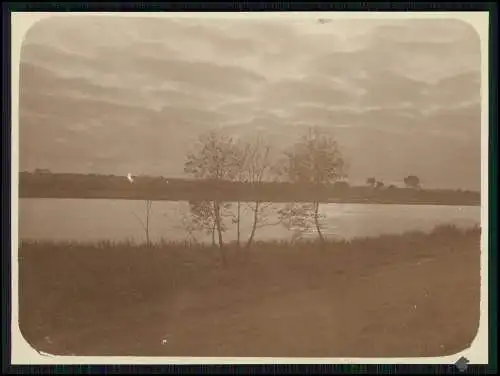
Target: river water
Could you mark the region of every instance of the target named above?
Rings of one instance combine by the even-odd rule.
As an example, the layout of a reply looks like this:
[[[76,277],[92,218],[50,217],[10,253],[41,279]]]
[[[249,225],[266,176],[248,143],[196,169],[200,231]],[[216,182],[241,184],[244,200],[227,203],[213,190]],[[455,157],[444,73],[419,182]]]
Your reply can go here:
[[[87,241],[107,240],[118,241],[126,240],[145,241],[145,233],[140,221],[145,221],[145,202],[128,200],[84,199],[19,199],[19,234],[21,239],[40,240],[64,240]],[[374,236],[415,230],[428,231],[440,224],[453,224],[460,227],[470,227],[480,224],[480,206],[397,205],[393,204],[323,204],[320,209],[325,218],[322,223],[326,237],[349,239],[357,237]],[[185,229],[185,220],[188,209],[187,202],[153,202],[150,217],[150,237],[154,242],[162,239],[169,241],[183,241],[194,235],[198,241],[209,241],[210,235],[201,233],[189,234]],[[271,224],[258,229],[254,240],[290,240],[294,232],[280,225],[271,225],[276,222],[275,209],[283,207],[283,203],[268,206],[266,216]],[[246,204],[242,204],[241,210],[242,218],[240,227],[241,237],[244,241],[250,233],[252,221],[252,212]],[[236,240],[236,227],[229,218],[225,241]],[[303,236],[315,236],[311,231]]]

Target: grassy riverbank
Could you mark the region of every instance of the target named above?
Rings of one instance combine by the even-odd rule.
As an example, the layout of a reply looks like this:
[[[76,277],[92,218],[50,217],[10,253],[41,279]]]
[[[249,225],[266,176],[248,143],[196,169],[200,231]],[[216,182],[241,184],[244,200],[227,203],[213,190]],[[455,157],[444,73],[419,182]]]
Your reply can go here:
[[[467,347],[476,335],[479,321],[480,253],[480,229],[460,230],[453,227],[439,227],[431,233],[410,233],[354,240],[350,242],[331,242],[321,249],[314,243],[295,244],[277,243],[256,244],[251,250],[227,249],[226,262],[221,264],[219,250],[204,246],[190,246],[183,244],[159,244],[149,249],[142,245],[123,243],[82,244],[76,243],[23,242],[19,250],[20,282],[20,325],[24,336],[34,348],[48,353],[86,355],[310,357],[390,357],[433,356],[453,354]]]

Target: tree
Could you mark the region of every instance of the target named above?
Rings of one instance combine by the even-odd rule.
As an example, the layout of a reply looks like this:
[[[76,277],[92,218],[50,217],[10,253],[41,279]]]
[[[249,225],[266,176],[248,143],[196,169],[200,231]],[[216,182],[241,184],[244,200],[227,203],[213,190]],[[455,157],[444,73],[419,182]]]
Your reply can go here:
[[[404,182],[407,187],[410,188],[420,188],[420,180],[417,176],[413,175],[410,175],[405,178],[404,177]]]
[[[184,230],[187,236],[187,242],[191,244],[195,244],[199,242],[198,241],[195,235],[196,232],[202,230],[209,232],[206,228],[200,228],[197,222],[193,220],[194,216],[191,209],[191,202],[189,202],[189,210],[186,212],[180,212],[177,216],[180,220],[178,225],[174,227]],[[212,235],[212,246],[215,246],[214,230],[213,228]],[[167,217],[167,213],[163,215]]]
[[[279,222],[288,230],[293,232],[292,242],[294,242],[301,237],[303,233],[311,230],[315,225],[315,221],[319,215],[314,212],[314,204],[308,203],[298,203],[294,202],[286,205],[278,211]]]
[[[195,231],[202,231],[210,235],[211,235],[211,242],[213,247],[216,244],[215,235],[217,224],[215,217],[214,207],[212,202],[208,201],[189,201],[189,212],[191,215],[191,223],[184,223],[184,228],[192,238],[191,233]],[[223,211],[229,209],[230,205],[229,203],[222,203],[221,208]],[[221,231],[225,232],[227,229],[223,221],[221,221]]]
[[[238,178],[241,183],[245,184],[249,184],[251,188],[257,189],[262,187],[265,180],[270,179],[273,166],[271,163],[271,146],[265,142],[261,134],[253,139],[238,143],[238,147],[240,156],[238,165],[239,169]],[[252,212],[252,228],[245,247],[250,248],[257,229],[266,226],[278,224],[267,222],[266,210],[270,208],[271,203],[263,204],[258,196],[261,192],[257,192],[257,198],[251,203],[248,206]],[[239,246],[240,228],[240,202],[238,202],[237,222],[238,226],[237,230],[238,244]]]
[[[233,181],[237,175],[240,161],[238,151],[235,145],[233,138],[225,134],[219,130],[213,130],[201,135],[192,152],[188,153],[185,163],[184,170],[198,179],[203,179],[212,181],[216,183],[227,181]],[[222,205],[220,198],[215,198],[210,202],[212,210],[208,211],[204,209],[204,215],[208,215],[214,222],[215,229],[218,235],[218,243],[221,251],[224,245],[223,238],[223,233],[225,230],[225,225],[223,221],[224,210],[228,205]]]
[[[372,186],[370,187],[374,187],[376,183],[376,179],[373,177],[371,177],[366,180],[367,185]]]
[[[235,177],[235,180],[241,183],[247,183],[245,168],[250,151],[249,150],[249,144],[245,144],[241,142],[237,142],[235,146],[235,151],[236,155],[235,166],[237,169]],[[237,238],[236,242],[238,249],[241,244],[241,199],[238,195],[237,202],[237,207],[236,218],[232,222],[236,224],[236,228]]]
[[[384,187],[384,183],[380,181],[377,181],[375,184],[375,189],[380,189]]]
[[[312,198],[312,206],[301,205],[301,210],[296,210],[297,204],[289,210],[282,211],[282,215],[295,217],[306,216],[305,212],[312,210],[313,214],[314,224],[320,240],[323,244],[324,240],[319,221],[320,216],[319,213],[320,201],[319,197],[322,186],[334,183],[340,178],[346,177],[344,160],[342,154],[334,137],[326,132],[322,132],[317,128],[312,128],[303,136],[288,150],[284,154],[285,158],[281,172],[293,183],[313,187],[315,191],[311,192]]]
[[[136,215],[134,213],[134,215],[141,225],[145,233],[146,243],[148,249],[151,245],[150,236],[150,220],[152,205],[152,201],[150,200],[146,200],[144,201],[145,205],[145,217],[144,221]]]

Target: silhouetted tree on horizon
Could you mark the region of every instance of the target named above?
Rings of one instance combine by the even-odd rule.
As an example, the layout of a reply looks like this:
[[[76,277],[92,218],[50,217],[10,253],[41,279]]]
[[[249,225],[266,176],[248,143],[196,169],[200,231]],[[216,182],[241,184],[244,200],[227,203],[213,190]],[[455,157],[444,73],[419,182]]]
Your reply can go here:
[[[372,186],[370,187],[374,187],[376,183],[376,179],[373,177],[371,177],[366,180],[367,185]]]
[[[406,187],[411,188],[420,188],[421,183],[419,178],[417,176],[413,175],[410,175],[406,177],[405,176],[404,181]]]

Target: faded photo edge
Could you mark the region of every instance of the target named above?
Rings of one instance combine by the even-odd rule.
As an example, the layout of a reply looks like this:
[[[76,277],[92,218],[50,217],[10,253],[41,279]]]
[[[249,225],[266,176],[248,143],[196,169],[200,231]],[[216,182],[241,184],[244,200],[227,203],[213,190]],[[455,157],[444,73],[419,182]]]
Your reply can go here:
[[[315,13],[311,12],[303,13],[261,13],[257,16],[273,17],[348,18],[453,18],[469,24],[480,37],[481,51],[481,228],[481,297],[479,330],[470,348],[450,356],[426,358],[251,358],[137,357],[98,357],[76,356],[56,356],[38,353],[24,338],[19,327],[18,316],[18,211],[19,197],[13,192],[18,192],[19,152],[19,77],[20,55],[23,41],[27,33],[37,22],[52,17],[69,17],[79,15],[92,16],[101,15],[121,17],[133,17],[139,15],[145,17],[256,17],[251,13],[238,14],[202,13],[113,13],[76,12],[55,14],[47,13],[12,13],[11,30],[12,134],[11,183],[12,201],[11,216],[12,230],[12,264],[11,360],[11,364],[200,364],[453,364],[463,355],[473,364],[487,364],[488,360],[488,180],[488,84],[488,39],[489,21],[487,12],[446,12],[392,13],[375,12],[371,13],[349,12]]]

